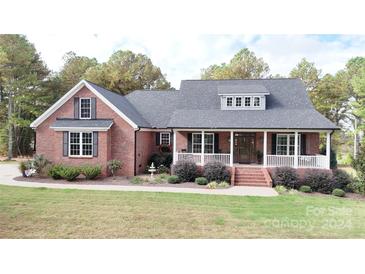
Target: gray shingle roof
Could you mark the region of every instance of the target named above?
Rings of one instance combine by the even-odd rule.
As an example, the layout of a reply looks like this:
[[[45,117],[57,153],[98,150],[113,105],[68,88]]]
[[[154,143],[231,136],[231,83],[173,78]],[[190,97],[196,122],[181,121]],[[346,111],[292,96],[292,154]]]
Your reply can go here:
[[[302,81],[298,79],[285,78],[279,79],[235,80],[183,80],[179,91],[155,91],[137,90],[125,96],[115,93],[89,82],[92,86],[140,127],[145,128],[243,128],[302,129],[338,129],[335,125],[315,110],[308,96]],[[242,93],[269,93],[266,97],[266,110],[221,110],[219,93],[225,92]]]
[[[84,119],[58,119],[52,124],[51,128],[59,128],[72,127],[93,128],[108,128],[113,124],[113,120],[109,119],[98,119],[94,120]]]
[[[268,90],[262,85],[256,85],[252,84],[250,85],[225,85],[217,86],[218,92],[218,94],[269,94]]]
[[[123,96],[117,93],[108,90],[93,83],[89,81],[86,81],[111,103],[120,110],[131,120],[137,125],[141,127],[150,127],[150,125],[141,115],[129,101]]]

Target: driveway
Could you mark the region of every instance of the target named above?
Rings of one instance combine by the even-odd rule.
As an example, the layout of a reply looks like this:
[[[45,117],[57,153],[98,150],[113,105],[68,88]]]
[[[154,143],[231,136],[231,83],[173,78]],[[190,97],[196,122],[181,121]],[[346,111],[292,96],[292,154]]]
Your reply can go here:
[[[44,187],[58,189],[73,189],[96,190],[129,191],[163,192],[182,193],[188,193],[222,195],[247,196],[267,196],[265,197],[277,196],[278,194],[273,188],[265,187],[258,187],[236,186],[226,189],[204,189],[169,187],[159,187],[155,186],[151,187],[147,186],[132,186],[110,185],[89,185],[69,184],[45,183],[21,181],[15,181],[13,178],[21,175],[18,169],[18,164],[4,164],[0,163],[0,184],[3,185],[27,187]]]

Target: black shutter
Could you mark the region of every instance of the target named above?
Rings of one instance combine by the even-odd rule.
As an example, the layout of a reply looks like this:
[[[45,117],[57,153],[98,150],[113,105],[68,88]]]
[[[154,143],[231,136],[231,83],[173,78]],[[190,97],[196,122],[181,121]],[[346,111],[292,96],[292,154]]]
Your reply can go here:
[[[74,119],[79,119],[79,99],[78,97],[74,97]]]
[[[302,155],[306,155],[306,134],[302,134],[300,135],[301,141],[301,149],[300,154]]]
[[[160,132],[156,132],[155,136],[156,138],[156,146],[160,145]]]
[[[271,145],[272,149],[272,155],[276,155],[276,141],[277,135],[273,133],[272,134],[272,141]]]
[[[219,148],[219,133],[214,133],[214,153],[220,153]]]
[[[191,153],[192,151],[192,133],[188,133],[188,153]]]
[[[91,119],[96,119],[96,99],[97,98],[93,97],[91,99]]]
[[[98,132],[93,132],[93,156],[96,157],[98,156]]]
[[[63,156],[67,157],[68,155],[68,139],[69,133],[68,131],[64,131],[63,134]]]

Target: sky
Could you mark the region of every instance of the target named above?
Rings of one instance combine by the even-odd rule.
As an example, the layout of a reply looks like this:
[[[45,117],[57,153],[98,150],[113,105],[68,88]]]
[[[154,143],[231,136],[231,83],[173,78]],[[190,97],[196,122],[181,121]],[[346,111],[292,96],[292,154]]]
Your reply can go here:
[[[316,67],[322,70],[322,74],[329,73],[334,73],[344,67],[348,59],[357,56],[365,56],[365,35],[236,35],[180,34],[119,35],[114,32],[113,34],[48,34],[27,34],[28,39],[33,43],[47,65],[52,71],[59,71],[63,63],[62,56],[69,51],[73,51],[78,55],[94,57],[100,62],[106,62],[111,54],[118,50],[130,50],[136,53],[143,53],[150,57],[153,63],[161,68],[163,73],[175,88],[179,89],[181,79],[200,79],[201,69],[213,64],[227,63],[239,50],[246,47],[255,53],[257,57],[261,57],[269,64],[271,75],[279,74],[287,77],[293,67],[304,57],[308,60],[315,63]]]

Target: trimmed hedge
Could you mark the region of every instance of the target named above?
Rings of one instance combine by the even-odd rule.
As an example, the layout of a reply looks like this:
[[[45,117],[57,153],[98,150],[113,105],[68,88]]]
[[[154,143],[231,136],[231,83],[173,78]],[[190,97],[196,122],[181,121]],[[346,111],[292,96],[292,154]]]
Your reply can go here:
[[[167,179],[168,183],[173,184],[177,184],[181,182],[179,177],[175,175],[171,175],[173,176],[169,176]]]
[[[300,186],[300,182],[299,177],[295,169],[288,167],[279,167],[281,168],[276,168],[274,173],[273,180],[273,185],[276,186],[281,185],[287,187],[285,188],[289,188],[298,189]]]
[[[71,166],[64,166],[61,170],[60,168],[59,174],[62,178],[67,180],[68,181],[72,181],[76,179],[81,173],[80,168]]]
[[[330,173],[328,172],[317,170],[309,170],[305,175],[302,183],[311,187],[312,191],[318,192],[326,194],[330,194],[333,190],[335,188],[334,185],[334,181]]]
[[[81,167],[81,172],[85,177],[88,180],[92,180],[99,176],[100,175],[102,170],[101,166],[98,165],[94,166],[89,165]]]
[[[311,187],[306,185],[302,185],[299,189],[299,191],[306,193],[311,193],[312,191]]]
[[[344,191],[341,189],[336,188],[336,189],[333,190],[332,193],[333,196],[342,197],[346,196],[345,195],[345,191]]]
[[[58,164],[54,165],[52,165],[50,169],[48,171],[48,176],[52,177],[55,181],[56,180],[62,179],[61,172],[64,167],[62,165]]]
[[[197,166],[194,162],[190,161],[178,161],[173,167],[173,174],[179,177],[180,181],[187,182],[194,182],[195,179],[198,175],[198,170]]]
[[[220,162],[209,162],[211,163],[207,163],[204,167],[204,176],[209,182],[214,181],[221,182],[226,181],[230,181],[230,172],[226,165]]]
[[[195,183],[197,183],[199,185],[206,185],[208,184],[208,180],[204,177],[198,177],[195,179]]]

